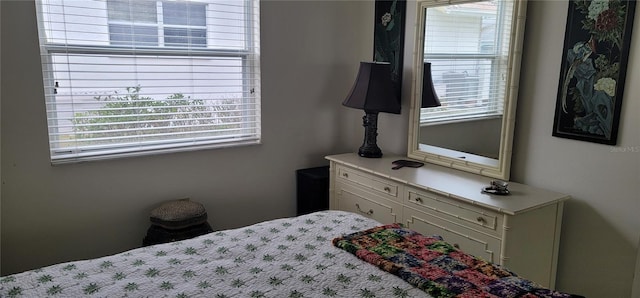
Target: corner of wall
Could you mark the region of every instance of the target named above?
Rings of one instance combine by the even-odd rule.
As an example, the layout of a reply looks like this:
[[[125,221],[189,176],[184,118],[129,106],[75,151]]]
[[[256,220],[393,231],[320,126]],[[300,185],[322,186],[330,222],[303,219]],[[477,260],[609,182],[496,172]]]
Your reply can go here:
[[[639,240],[637,248],[637,253],[635,271],[634,273],[633,284],[631,293],[631,297],[640,297],[640,240]]]

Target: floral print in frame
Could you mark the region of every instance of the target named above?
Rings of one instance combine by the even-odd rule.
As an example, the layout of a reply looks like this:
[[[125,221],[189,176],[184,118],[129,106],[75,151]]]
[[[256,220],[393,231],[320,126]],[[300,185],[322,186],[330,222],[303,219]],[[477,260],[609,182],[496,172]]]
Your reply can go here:
[[[373,57],[375,62],[389,62],[391,65],[392,78],[391,79],[396,89],[398,101],[401,99],[402,71],[404,52],[405,19],[406,9],[406,0],[375,0],[374,52]]]
[[[592,142],[612,145],[616,144],[627,66],[628,55],[636,1],[616,0],[570,0],[569,5],[562,62],[554,122],[553,136]]]

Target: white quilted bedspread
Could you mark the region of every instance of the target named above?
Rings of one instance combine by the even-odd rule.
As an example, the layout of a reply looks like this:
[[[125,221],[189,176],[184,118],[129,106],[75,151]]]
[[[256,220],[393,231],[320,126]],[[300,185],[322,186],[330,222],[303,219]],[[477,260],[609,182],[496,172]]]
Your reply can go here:
[[[293,218],[273,220],[237,229],[215,232],[188,240],[141,248],[103,258],[65,263],[0,278],[0,297],[343,297],[429,297],[426,293],[410,285],[397,277],[382,271],[347,252],[333,246],[331,240],[335,237],[376,226],[380,223],[355,214],[339,211],[325,211]]]

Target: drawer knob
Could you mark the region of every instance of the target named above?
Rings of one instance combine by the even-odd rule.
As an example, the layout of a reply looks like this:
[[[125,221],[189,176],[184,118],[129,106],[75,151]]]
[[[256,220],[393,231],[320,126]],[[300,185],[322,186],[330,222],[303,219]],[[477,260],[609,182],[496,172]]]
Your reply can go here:
[[[355,205],[358,211],[361,213],[368,215],[373,215],[374,212],[371,208],[368,212],[367,210],[366,212],[361,209],[358,203],[355,204]]]
[[[343,177],[348,178],[349,177],[348,173],[343,173]]]
[[[414,200],[419,203],[423,203],[423,199],[420,197],[418,197]]]
[[[486,223],[486,221],[483,217],[477,217],[477,218],[476,220],[480,223],[484,223],[482,224]]]
[[[392,190],[388,187],[384,187],[384,189],[386,192],[390,192]]]
[[[460,249],[460,245],[456,243],[452,245],[454,246],[454,247],[458,249]]]

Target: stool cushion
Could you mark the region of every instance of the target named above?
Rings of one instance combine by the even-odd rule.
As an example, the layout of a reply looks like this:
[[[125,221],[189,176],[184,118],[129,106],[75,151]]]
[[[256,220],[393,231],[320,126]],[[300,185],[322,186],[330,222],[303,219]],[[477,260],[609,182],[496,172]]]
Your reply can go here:
[[[203,205],[199,203],[191,201],[188,199],[181,199],[166,202],[151,211],[150,218],[151,223],[158,226],[168,229],[180,229],[199,224],[205,223],[207,219],[207,214]]]

